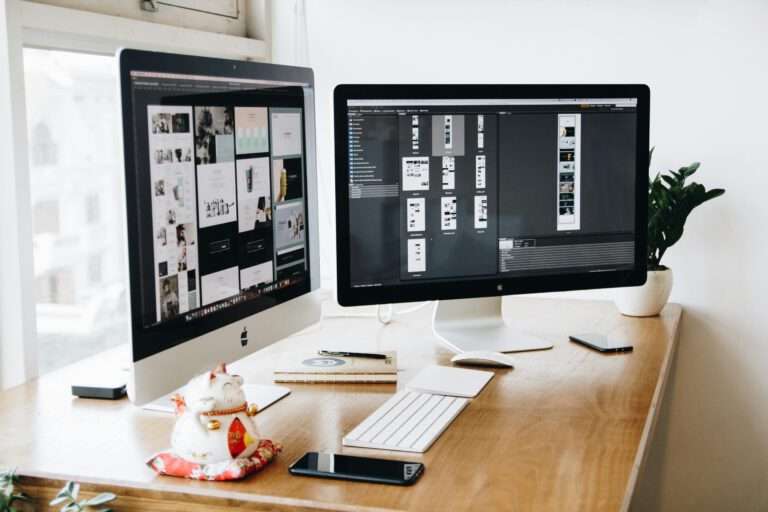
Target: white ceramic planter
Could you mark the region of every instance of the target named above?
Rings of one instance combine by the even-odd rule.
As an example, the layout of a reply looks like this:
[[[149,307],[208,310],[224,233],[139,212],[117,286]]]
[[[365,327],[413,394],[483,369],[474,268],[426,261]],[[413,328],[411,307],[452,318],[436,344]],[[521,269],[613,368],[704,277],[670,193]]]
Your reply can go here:
[[[656,271],[648,271],[646,284],[636,287],[620,288],[616,290],[615,303],[620,312],[624,315],[642,317],[658,315],[666,304],[669,298],[673,284],[673,274],[671,269]]]

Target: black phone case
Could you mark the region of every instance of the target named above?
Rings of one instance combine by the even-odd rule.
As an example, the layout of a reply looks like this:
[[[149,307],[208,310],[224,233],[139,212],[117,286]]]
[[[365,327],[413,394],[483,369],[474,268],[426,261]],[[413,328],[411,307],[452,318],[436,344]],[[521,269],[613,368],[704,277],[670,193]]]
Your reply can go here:
[[[294,475],[324,478],[374,483],[407,486],[412,485],[420,478],[424,471],[425,466],[421,463],[419,468],[409,480],[395,480],[383,478],[350,474],[331,474],[313,471],[297,468],[292,465],[289,468],[289,472]]]
[[[614,353],[629,352],[633,351],[633,346],[629,345],[621,347],[613,348],[607,348],[598,346],[593,344],[586,340],[573,336],[569,336],[570,341],[577,343],[586,347],[592,349],[601,353]]]

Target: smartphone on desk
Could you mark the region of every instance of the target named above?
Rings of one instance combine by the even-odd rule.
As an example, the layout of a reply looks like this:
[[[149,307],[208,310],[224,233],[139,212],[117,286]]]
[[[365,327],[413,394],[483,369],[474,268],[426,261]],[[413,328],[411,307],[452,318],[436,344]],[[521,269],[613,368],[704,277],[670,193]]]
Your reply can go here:
[[[289,467],[289,472],[295,475],[369,482],[402,485],[412,485],[421,475],[424,471],[424,464],[417,462],[413,462],[352,456],[330,453],[308,452]]]
[[[572,335],[568,337],[572,342],[580,344],[602,353],[609,353],[630,352],[633,350],[633,346],[623,341],[610,339],[603,334],[587,333],[589,334]]]

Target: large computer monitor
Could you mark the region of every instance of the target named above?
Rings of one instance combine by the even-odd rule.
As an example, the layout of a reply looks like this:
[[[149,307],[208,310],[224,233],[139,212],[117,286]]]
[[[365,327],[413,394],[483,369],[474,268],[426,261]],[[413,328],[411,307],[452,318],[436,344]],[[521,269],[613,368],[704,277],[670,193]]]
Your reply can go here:
[[[506,352],[550,348],[552,344],[515,331],[502,320],[500,295],[639,285],[645,281],[649,120],[649,89],[644,85],[339,85],[334,94],[335,131],[338,301],[345,306],[440,299],[434,318],[435,333],[456,351],[487,350]]]
[[[317,189],[315,163],[313,74],[311,69],[130,50],[122,50],[119,55],[124,143],[133,369],[128,393],[137,404],[145,404],[183,385],[190,377],[209,369],[218,361],[230,362],[320,320],[319,302],[311,292],[320,286],[317,234]]]

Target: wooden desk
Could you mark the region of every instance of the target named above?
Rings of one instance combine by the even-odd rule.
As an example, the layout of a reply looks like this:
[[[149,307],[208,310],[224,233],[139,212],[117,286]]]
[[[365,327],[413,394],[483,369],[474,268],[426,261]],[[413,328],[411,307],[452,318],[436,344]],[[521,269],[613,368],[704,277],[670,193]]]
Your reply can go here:
[[[627,510],[644,459],[676,343],[681,313],[679,305],[668,305],[660,317],[643,319],[622,317],[610,302],[515,298],[505,302],[505,309],[515,325],[553,341],[554,350],[517,354],[515,370],[497,370],[494,379],[423,456],[342,447],[341,438],[395,392],[395,385],[290,385],[293,394],[256,416],[262,434],[285,443],[285,450],[267,470],[239,483],[196,482],[157,476],[143,464],[149,455],[168,446],[173,416],[134,408],[127,400],[113,402],[73,399],[68,392],[71,377],[122,355],[117,350],[71,366],[0,395],[0,465],[19,467],[22,489],[46,502],[67,479],[82,481],[84,493],[110,489],[119,495],[115,510],[150,510],[223,511],[237,506],[254,510],[589,510]],[[330,319],[298,336],[273,345],[243,362],[236,370],[253,381],[269,383],[275,353],[302,348],[316,349],[333,341],[353,341],[362,349],[394,349],[399,352],[400,388],[426,363],[449,364],[450,353],[437,342],[431,332],[429,307],[397,318],[388,326],[381,326],[373,319]],[[287,466],[307,450],[331,451],[424,461],[427,471],[416,485],[406,488],[289,476]],[[635,344],[634,353],[605,356],[567,341],[569,333],[600,331],[625,337]]]

